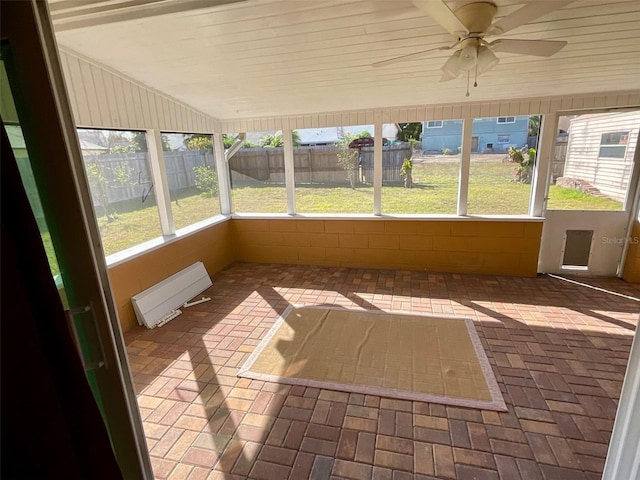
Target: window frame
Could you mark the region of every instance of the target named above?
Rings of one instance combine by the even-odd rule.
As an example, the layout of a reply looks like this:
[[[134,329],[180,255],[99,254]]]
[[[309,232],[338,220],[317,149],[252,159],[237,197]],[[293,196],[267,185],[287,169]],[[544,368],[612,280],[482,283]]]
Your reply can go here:
[[[501,125],[504,124],[515,124],[516,122],[516,116],[498,116],[500,117],[496,117],[496,123]]]
[[[213,133],[204,134],[196,132],[177,132],[166,130],[161,130],[160,135],[163,149],[162,152],[164,168],[169,188],[169,198],[182,191],[181,187],[172,189],[169,183],[169,177],[177,172],[170,172],[167,167],[166,153],[180,152],[183,156],[183,165],[186,169],[178,173],[190,176],[190,171],[186,167],[184,156],[185,152],[206,152],[210,153],[213,161],[212,165],[201,165],[209,168],[215,174],[216,180],[215,192],[210,198],[217,198],[219,211],[213,212],[209,215],[186,225],[177,226],[176,223],[182,223],[181,215],[176,215],[177,211],[173,208],[176,207],[177,203],[172,203],[182,199],[173,198],[171,201],[171,215],[174,223],[173,234],[179,230],[189,229],[194,225],[199,225],[204,221],[221,214],[220,207],[220,184],[217,173]],[[207,137],[211,142],[211,150],[190,150],[185,143],[185,135]],[[181,140],[185,150],[180,150],[180,147],[173,150],[165,150],[164,147],[165,138],[171,145],[171,136],[182,136]],[[191,186],[187,185],[186,189],[198,188],[195,185]],[[193,172],[193,176],[197,177],[197,173]],[[201,191],[200,194],[207,195]]]
[[[442,120],[433,120],[431,121],[426,121],[426,128],[428,129],[432,129],[443,128],[443,125],[444,121]],[[435,125],[430,125],[430,124],[434,124]]]
[[[616,161],[620,160],[624,161],[626,157],[627,150],[629,142],[630,131],[613,131],[611,132],[603,132],[601,135],[597,159],[608,160],[612,160]],[[617,156],[603,155],[602,152],[603,148],[615,148],[618,147],[623,147],[623,152],[622,156]],[[603,143],[605,139],[605,136],[611,136],[614,135],[620,135],[620,140],[626,139],[625,143],[621,144],[622,143]]]

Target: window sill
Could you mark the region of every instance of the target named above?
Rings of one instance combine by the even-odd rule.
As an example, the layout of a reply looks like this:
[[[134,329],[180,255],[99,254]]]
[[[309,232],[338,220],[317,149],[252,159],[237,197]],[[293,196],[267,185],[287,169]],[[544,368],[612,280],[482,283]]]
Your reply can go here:
[[[184,238],[215,225],[223,223],[230,220],[231,216],[217,215],[177,230],[174,235],[158,237],[113,254],[106,257],[106,262],[108,269],[141,256],[162,247]]]
[[[288,214],[260,213],[233,213],[230,218],[237,219],[287,219],[310,220],[393,220],[415,221],[417,220],[424,221],[492,221],[511,222],[515,221],[536,222],[541,222],[545,219],[542,217],[534,217],[527,215],[477,215],[459,216],[454,214],[446,215],[434,214],[430,215],[414,214],[384,214],[380,215],[368,214],[296,214],[292,215]]]

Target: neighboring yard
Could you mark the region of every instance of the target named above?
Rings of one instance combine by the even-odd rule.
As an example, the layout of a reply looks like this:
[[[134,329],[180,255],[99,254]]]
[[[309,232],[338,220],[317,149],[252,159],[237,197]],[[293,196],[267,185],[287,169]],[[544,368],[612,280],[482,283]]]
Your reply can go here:
[[[415,163],[413,171],[414,188],[408,190],[400,185],[383,185],[382,202],[383,214],[456,214],[459,164],[455,156],[445,162],[433,162]],[[469,214],[481,214],[510,215],[527,214],[531,185],[513,183],[515,166],[509,162],[472,162],[469,185]],[[108,255],[159,236],[160,226],[156,207],[150,197],[144,204],[139,200],[124,202],[114,206],[117,213],[117,220],[108,223],[104,215],[98,218],[105,254]],[[296,208],[299,213],[353,213],[370,214],[373,207],[373,187],[361,186],[353,190],[348,187],[345,179],[345,185],[296,185]],[[235,211],[247,213],[286,213],[286,198],[284,185],[271,186],[252,186],[233,188],[232,198]],[[215,215],[220,211],[217,198],[202,197],[197,190],[182,192],[180,200],[172,202],[176,228],[181,228]],[[609,199],[591,196],[568,188],[551,186],[548,209],[561,209],[620,210],[621,203]]]

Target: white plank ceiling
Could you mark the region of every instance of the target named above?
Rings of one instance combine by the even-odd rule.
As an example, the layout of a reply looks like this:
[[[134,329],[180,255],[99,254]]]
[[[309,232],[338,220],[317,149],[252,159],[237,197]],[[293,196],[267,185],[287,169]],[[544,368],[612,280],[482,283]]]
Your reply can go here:
[[[451,37],[434,20],[422,13],[408,0],[255,0],[219,5],[213,0],[48,0],[59,44],[221,120],[421,105],[605,92],[640,89],[640,1],[578,0],[511,31],[502,38],[566,40],[569,44],[550,59],[499,53],[500,65],[479,78],[479,86],[465,99],[466,77],[440,84],[441,66],[452,52],[435,52],[420,59],[373,69],[370,64],[399,55],[451,44]],[[515,0],[495,0],[500,18],[527,3]]]

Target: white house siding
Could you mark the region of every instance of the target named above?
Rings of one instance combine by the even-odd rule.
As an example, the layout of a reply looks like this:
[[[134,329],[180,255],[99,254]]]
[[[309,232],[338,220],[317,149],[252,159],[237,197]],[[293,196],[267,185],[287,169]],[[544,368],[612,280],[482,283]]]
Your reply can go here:
[[[638,139],[638,133],[640,129],[640,111],[630,111],[628,112],[585,115],[572,119],[569,133],[569,139],[565,167],[563,176],[587,181],[605,195],[620,201],[624,201],[626,195],[627,187],[632,171],[634,154]],[[599,158],[602,133],[629,131],[627,146],[624,158]]]

